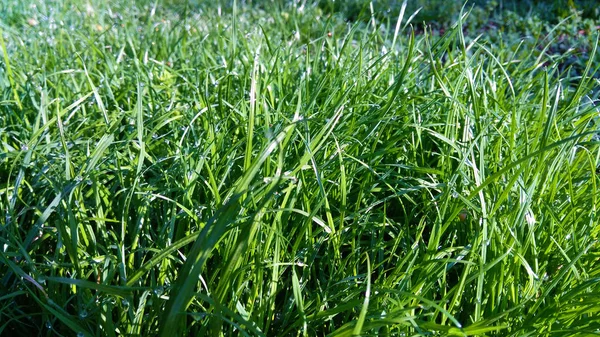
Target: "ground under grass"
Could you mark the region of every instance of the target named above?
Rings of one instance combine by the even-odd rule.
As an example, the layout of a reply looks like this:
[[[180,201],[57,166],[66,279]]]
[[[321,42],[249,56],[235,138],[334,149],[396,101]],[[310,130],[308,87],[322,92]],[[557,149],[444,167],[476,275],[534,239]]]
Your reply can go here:
[[[553,41],[542,35],[490,41],[484,36],[464,36],[462,19],[444,31],[413,30],[408,11],[389,21],[350,22],[311,1],[259,4],[109,1],[27,1],[1,1],[0,137],[0,334],[31,336],[230,336],[416,336],[439,335],[540,336],[591,335],[600,333],[600,254],[598,209],[600,205],[599,95],[597,37],[579,57],[579,70],[559,66],[560,56],[546,53]]]

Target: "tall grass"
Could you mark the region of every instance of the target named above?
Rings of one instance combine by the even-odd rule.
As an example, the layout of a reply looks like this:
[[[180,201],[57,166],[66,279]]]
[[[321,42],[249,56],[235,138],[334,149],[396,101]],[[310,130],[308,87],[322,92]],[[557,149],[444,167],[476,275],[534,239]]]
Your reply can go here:
[[[552,65],[551,58],[521,41],[504,41],[500,46],[462,33],[462,18],[442,35],[412,32],[409,12],[382,26],[378,21],[352,24],[309,1],[268,4],[209,4],[113,1],[107,4],[77,1],[2,1],[3,62],[1,75],[0,156],[0,335],[86,336],[151,335],[243,336],[463,335],[590,335],[600,333],[599,197],[599,121],[596,41],[582,75]]]

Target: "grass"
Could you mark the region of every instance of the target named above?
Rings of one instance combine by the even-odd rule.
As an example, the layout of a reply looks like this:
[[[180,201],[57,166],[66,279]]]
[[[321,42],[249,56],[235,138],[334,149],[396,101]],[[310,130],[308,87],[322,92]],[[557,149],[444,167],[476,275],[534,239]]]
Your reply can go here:
[[[600,334],[600,253],[598,217],[600,172],[597,33],[579,56],[577,72],[559,65],[560,55],[547,53],[556,41],[540,34],[522,39],[465,35],[462,18],[444,31],[412,31],[409,11],[386,21],[350,22],[311,1],[268,4],[185,2],[93,2],[28,0],[20,2],[0,1],[0,32],[4,62],[0,67],[0,242],[0,334],[54,336],[180,335],[309,336],[472,336],[588,336]]]

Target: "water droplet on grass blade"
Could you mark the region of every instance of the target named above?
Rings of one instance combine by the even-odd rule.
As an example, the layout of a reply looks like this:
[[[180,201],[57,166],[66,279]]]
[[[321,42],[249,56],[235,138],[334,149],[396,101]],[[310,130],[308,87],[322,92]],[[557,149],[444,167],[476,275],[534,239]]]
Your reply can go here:
[[[156,296],[161,296],[163,292],[164,288],[161,286],[158,287],[153,290],[153,291]]]

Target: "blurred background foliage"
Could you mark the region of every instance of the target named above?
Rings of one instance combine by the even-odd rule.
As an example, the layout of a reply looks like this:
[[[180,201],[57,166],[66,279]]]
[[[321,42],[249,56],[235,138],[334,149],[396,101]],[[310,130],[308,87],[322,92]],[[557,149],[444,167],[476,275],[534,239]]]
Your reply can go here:
[[[415,18],[415,23],[435,23],[441,25],[446,25],[456,21],[464,4],[467,10],[472,9],[472,19],[483,21],[487,20],[494,16],[499,17],[510,12],[522,17],[530,17],[546,21],[551,24],[557,23],[562,19],[572,16],[576,16],[582,19],[588,19],[597,20],[600,14],[600,7],[596,0],[473,0],[465,2],[461,1],[427,0],[413,0],[407,2],[406,13],[413,13],[419,9],[420,11]],[[403,1],[395,0],[352,0],[340,1],[322,0],[318,3],[325,10],[337,13],[344,13],[348,20],[367,20],[371,19],[370,5],[380,10],[375,12],[375,16],[381,19],[398,17]],[[386,9],[381,11],[382,7]]]
[[[465,1],[425,0],[409,0],[406,5],[403,22],[413,15],[411,23],[417,34],[421,34],[427,29],[431,35],[443,35],[451,25],[459,20],[461,12],[468,13],[462,23],[466,42],[477,39],[516,50],[531,51],[549,56],[551,60],[545,65],[558,67],[561,73],[570,71],[570,75],[579,76],[585,68],[586,62],[592,57],[593,70],[600,67],[600,55],[590,55],[600,30],[600,2],[596,0],[477,0]],[[318,5],[326,15],[343,15],[345,20],[350,23],[367,24],[377,23],[379,29],[384,33],[388,29],[393,28],[401,11],[404,0],[349,0],[343,1],[319,0]],[[299,4],[306,5],[307,1],[299,0]]]

